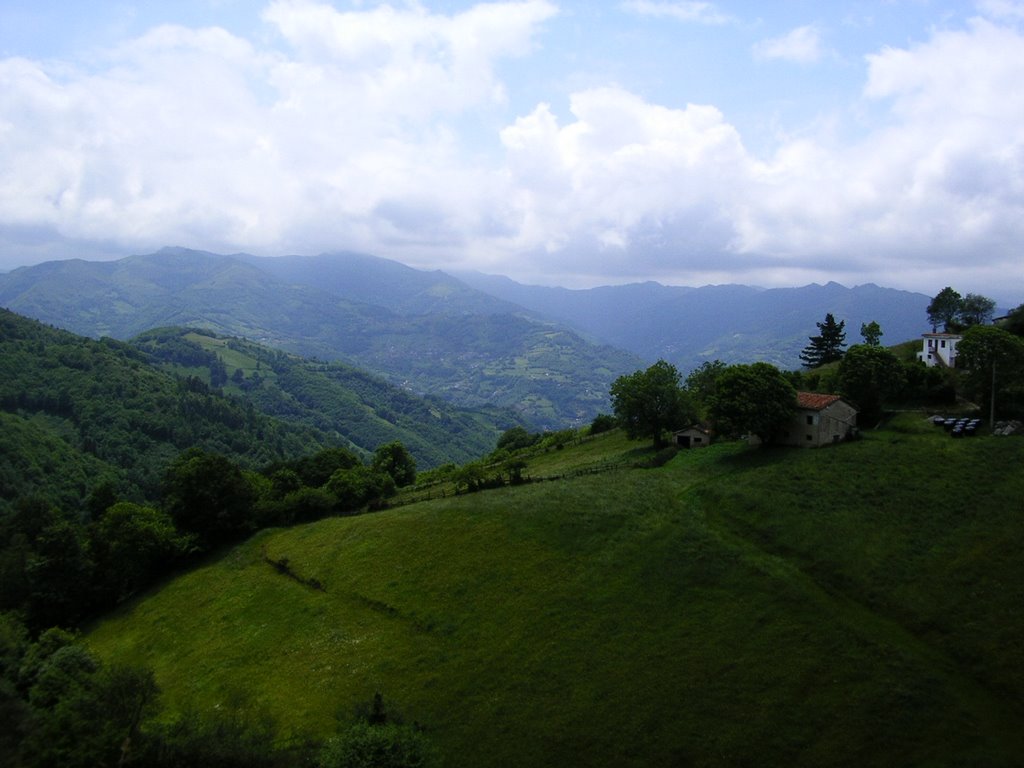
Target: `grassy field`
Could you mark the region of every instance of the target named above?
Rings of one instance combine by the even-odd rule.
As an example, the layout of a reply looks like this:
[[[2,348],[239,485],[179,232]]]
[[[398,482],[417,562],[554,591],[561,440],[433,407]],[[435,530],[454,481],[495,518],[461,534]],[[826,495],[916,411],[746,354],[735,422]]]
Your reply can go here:
[[[91,630],[88,642],[104,657],[152,666],[170,708],[212,708],[243,700],[274,715],[284,737],[329,734],[377,691],[421,725],[450,766],[763,766],[1021,765],[1024,716],[1024,518],[1024,440],[985,437],[953,440],[915,414],[906,414],[860,441],[817,451],[750,449],[734,443],[681,454],[660,469],[622,469],[414,504],[376,514],[266,532],[132,604]],[[639,449],[617,433],[535,456],[528,474],[554,475]],[[278,574],[264,559],[287,557],[295,573],[325,585],[321,592]]]

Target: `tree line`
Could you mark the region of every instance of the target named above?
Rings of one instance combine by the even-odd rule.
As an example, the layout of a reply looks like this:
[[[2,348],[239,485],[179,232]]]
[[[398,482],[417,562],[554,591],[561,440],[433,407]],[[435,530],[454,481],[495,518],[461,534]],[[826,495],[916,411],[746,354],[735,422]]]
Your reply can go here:
[[[728,365],[718,360],[707,361],[683,379],[676,367],[661,359],[649,368],[619,377],[609,389],[615,416],[631,437],[652,439],[655,448],[664,446],[669,432],[700,422],[711,423],[720,435],[752,434],[769,443],[796,410],[797,389],[840,394],[859,408],[861,424],[874,424],[888,403],[936,406],[953,405],[960,396],[989,409],[997,396],[1004,415],[1024,415],[1024,304],[1012,311],[999,327],[990,324],[995,304],[986,297],[970,294],[963,298],[951,288],[943,289],[932,301],[927,310],[929,321],[964,334],[958,348],[959,372],[926,367],[922,361],[904,359],[880,344],[884,332],[876,320],[860,325],[861,343],[846,348],[845,322],[828,313],[800,355],[806,370],[784,372],[767,363]]]

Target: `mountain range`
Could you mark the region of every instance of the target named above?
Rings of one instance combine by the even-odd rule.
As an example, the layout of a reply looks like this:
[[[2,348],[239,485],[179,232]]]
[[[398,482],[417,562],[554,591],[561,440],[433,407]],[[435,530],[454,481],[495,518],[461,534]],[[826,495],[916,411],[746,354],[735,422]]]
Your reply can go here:
[[[847,343],[856,343],[861,322],[878,321],[889,344],[907,340],[926,330],[927,295],[869,285],[847,288],[836,283],[769,290],[739,285],[684,287],[645,283],[580,290],[522,285],[502,276],[417,270],[393,261],[356,253],[269,257],[217,254],[167,247],[155,253],[108,262],[55,261],[0,274],[0,306],[83,335],[127,339],[158,326],[200,327],[306,356],[344,362],[367,370],[417,394],[442,396],[463,407],[509,407],[540,430],[579,425],[608,407],[608,388],[615,378],[661,358],[675,364],[684,374],[705,361],[744,362],[764,360],[783,368],[799,367],[799,353],[827,312],[846,323]]]

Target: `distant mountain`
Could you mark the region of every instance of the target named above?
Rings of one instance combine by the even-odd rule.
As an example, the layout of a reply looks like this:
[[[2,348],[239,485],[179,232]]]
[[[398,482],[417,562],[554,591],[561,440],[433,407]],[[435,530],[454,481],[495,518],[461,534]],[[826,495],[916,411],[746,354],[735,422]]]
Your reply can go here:
[[[635,355],[588,342],[568,329],[526,317],[526,313],[459,284],[453,277],[420,272],[370,257],[355,257],[355,268],[345,272],[342,256],[281,262],[169,248],[147,256],[135,256],[112,262],[60,261],[20,269],[0,277],[0,304],[18,312],[85,335],[126,339],[158,326],[189,326],[244,338],[303,355],[343,361],[364,368],[418,394],[443,396],[464,407],[511,407],[538,428],[557,428],[584,422],[608,407],[608,387],[617,376],[636,369],[642,363]],[[458,310],[413,314],[429,305],[459,306]],[[362,290],[385,305],[348,299]],[[374,278],[368,274],[375,263],[384,271]],[[396,287],[390,294],[386,286],[396,277]],[[441,294],[456,298],[441,302]]]
[[[341,252],[314,256],[258,257],[238,254],[237,258],[287,283],[315,288],[343,299],[379,306],[404,315],[424,315],[428,314],[467,315],[524,314],[522,307],[469,286],[464,282],[442,271],[426,271],[414,269],[395,261],[358,253]]]
[[[883,330],[883,344],[892,344],[915,338],[928,329],[926,308],[931,299],[923,294],[885,288],[870,284],[848,288],[833,282],[796,288],[761,289],[742,285],[705,286],[701,288],[664,286],[654,282],[580,290],[522,285],[505,277],[459,272],[460,279],[474,287],[580,331],[594,339],[633,352],[649,362],[663,357],[686,371],[715,358],[731,363],[764,360],[786,369],[800,368],[799,354],[828,312],[846,323],[847,344],[860,342],[860,324],[877,320]]]

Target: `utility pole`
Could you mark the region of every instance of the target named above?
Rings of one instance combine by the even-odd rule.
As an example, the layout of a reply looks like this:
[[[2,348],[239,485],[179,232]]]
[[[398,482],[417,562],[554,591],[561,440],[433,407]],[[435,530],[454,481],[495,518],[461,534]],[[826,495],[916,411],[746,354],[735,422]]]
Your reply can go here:
[[[990,401],[990,422],[989,427],[990,431],[994,427],[995,421],[994,417],[995,411],[996,379],[996,361],[993,357],[992,366],[992,375]]]

